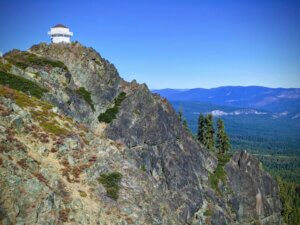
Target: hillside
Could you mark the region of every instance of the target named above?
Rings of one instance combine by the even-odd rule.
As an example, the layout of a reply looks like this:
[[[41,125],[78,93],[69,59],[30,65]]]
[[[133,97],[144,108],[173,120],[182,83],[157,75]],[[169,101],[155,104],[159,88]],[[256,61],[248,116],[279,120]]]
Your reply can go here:
[[[299,118],[291,118],[287,115],[280,115],[265,110],[241,108],[226,106],[222,106],[214,104],[202,102],[176,101],[171,101],[171,103],[176,110],[182,109],[185,117],[191,130],[195,134],[197,130],[197,122],[200,113],[212,113],[215,118],[221,117],[225,122],[227,131],[230,137],[233,150],[246,149],[251,152],[256,153],[268,154],[270,153],[275,154],[298,155],[299,153],[300,138],[298,134],[300,133],[300,123]]]
[[[300,89],[292,88],[270,88],[255,86],[244,87],[234,86],[223,87],[208,89],[173,89],[151,90],[168,99],[176,109],[182,108],[185,116],[191,129],[195,134],[197,127],[197,120],[200,113],[210,113],[217,118],[220,117],[225,120],[226,128],[232,141],[232,145],[233,149],[246,149],[252,152],[259,153],[274,153],[290,155],[299,155],[300,138],[298,134],[300,133],[300,114],[299,110],[300,102]]]
[[[104,59],[94,50],[76,42],[71,44],[41,44],[33,46],[27,51],[14,50],[0,57],[0,224],[196,224],[282,224],[282,206],[276,181],[262,169],[258,160],[245,151],[234,154],[231,158],[218,156],[207,150],[182,126],[176,112],[166,99],[151,93],[145,84],[123,81],[113,64]]]

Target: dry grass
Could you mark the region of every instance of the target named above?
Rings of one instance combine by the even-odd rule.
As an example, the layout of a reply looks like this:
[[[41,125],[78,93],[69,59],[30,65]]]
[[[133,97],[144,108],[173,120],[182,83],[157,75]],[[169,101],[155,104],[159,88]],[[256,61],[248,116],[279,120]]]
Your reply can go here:
[[[28,110],[31,114],[34,120],[36,120],[44,131],[56,135],[65,135],[69,133],[67,129],[65,129],[64,124],[61,125],[58,121],[60,116],[50,110],[54,107],[50,104],[42,101],[35,97],[31,97],[21,92],[2,86],[0,86],[0,95],[7,97],[15,101],[17,105],[24,109]],[[43,142],[48,143],[47,138],[41,137]]]

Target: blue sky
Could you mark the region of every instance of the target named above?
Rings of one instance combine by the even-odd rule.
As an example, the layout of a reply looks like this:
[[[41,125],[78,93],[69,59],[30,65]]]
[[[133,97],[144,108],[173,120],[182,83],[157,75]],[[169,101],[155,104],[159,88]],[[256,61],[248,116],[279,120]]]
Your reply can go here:
[[[135,79],[139,82],[145,82],[151,88],[189,88],[200,87],[207,88],[228,85],[259,85],[273,87],[300,87],[300,1],[282,0],[242,0],[238,1],[228,0],[145,0],[65,1],[53,0],[49,1],[39,0],[0,0],[0,51],[4,53],[14,48],[25,50],[37,43],[50,41],[47,32],[51,26],[60,23],[67,25],[74,33],[73,39],[78,41],[97,50],[103,57],[114,63],[123,78],[129,81]]]

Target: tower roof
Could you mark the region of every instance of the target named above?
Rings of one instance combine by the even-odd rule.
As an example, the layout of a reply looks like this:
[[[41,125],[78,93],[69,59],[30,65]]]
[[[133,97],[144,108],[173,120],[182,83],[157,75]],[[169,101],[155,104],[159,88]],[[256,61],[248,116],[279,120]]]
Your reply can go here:
[[[60,28],[58,27],[63,28],[68,28],[62,24],[58,24],[52,27],[55,28]]]

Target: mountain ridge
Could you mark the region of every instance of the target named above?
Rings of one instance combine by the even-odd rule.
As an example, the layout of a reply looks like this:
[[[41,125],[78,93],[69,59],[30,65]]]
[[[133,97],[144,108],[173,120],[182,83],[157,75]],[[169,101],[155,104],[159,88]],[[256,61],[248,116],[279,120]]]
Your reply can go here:
[[[182,125],[175,111],[168,101],[156,94],[152,94],[145,84],[123,81],[113,64],[104,59],[94,50],[76,42],[69,44],[40,44],[32,46],[28,51],[13,51],[0,58],[0,76],[4,78],[0,86],[0,183],[1,187],[0,192],[0,222],[4,224],[193,224],[282,224],[281,206],[278,188],[274,179],[260,167],[259,161],[245,151],[234,155],[222,169],[227,173],[225,181],[218,180],[217,187],[221,194],[211,186],[210,179],[218,165],[218,157],[203,147]],[[100,115],[104,115],[107,119],[105,123]]]
[[[197,90],[207,90],[218,89],[235,88],[254,88],[271,89],[288,89],[286,90],[293,89],[300,89],[300,88],[290,87],[272,87],[256,85],[224,85],[226,86],[222,86],[207,88],[198,87],[192,88],[154,88],[150,90],[153,91],[170,90],[178,91],[182,91]]]
[[[225,86],[222,87],[207,89],[202,88],[190,89],[184,91],[171,89],[151,90],[155,93],[161,94],[164,97],[171,101],[194,101],[207,102],[222,105],[251,108],[268,110],[274,112],[284,111],[286,107],[286,110],[299,111],[300,101],[300,88],[272,88],[257,86]]]

